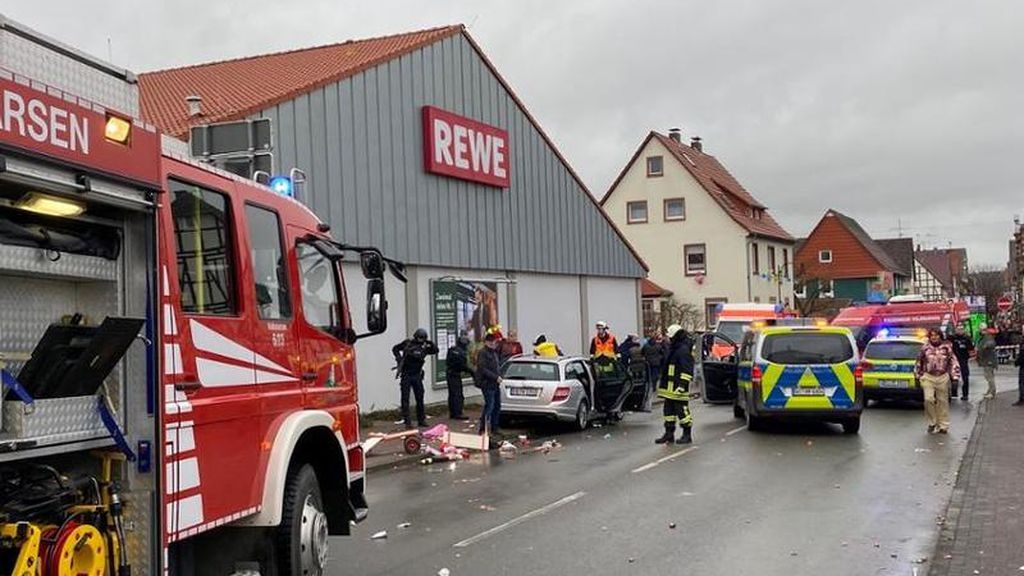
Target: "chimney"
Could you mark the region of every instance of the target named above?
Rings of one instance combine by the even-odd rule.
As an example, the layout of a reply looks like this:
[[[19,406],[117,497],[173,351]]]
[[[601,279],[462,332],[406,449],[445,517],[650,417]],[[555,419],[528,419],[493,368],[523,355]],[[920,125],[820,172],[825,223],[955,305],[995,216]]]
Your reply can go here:
[[[669,138],[677,143],[681,143],[681,130],[678,128],[671,128],[669,131]]]
[[[189,117],[195,117],[203,115],[201,104],[203,102],[201,97],[197,95],[190,95],[185,98],[188,108]]]
[[[691,137],[691,143],[690,145],[692,149],[701,152],[703,151],[701,137],[697,136]]]

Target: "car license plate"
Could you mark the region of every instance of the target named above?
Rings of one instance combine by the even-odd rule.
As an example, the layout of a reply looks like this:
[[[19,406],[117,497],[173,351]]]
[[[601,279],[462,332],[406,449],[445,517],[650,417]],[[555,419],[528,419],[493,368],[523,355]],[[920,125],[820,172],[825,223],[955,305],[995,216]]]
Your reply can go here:
[[[509,396],[531,397],[535,397],[539,395],[540,388],[532,387],[510,387],[509,390]]]
[[[879,380],[879,387],[892,389],[899,388],[908,388],[908,382],[903,380]]]
[[[792,392],[793,396],[824,396],[826,391],[822,388],[794,388]]]

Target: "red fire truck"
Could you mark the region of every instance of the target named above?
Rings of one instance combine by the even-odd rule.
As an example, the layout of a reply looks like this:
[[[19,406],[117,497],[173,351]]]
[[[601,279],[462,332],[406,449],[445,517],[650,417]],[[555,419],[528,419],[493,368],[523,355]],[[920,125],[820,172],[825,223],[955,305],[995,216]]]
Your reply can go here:
[[[853,331],[859,347],[863,350],[867,343],[882,330],[887,330],[893,333],[900,331],[922,331],[931,328],[937,328],[947,333],[951,333],[954,327],[969,317],[969,309],[964,301],[917,301],[909,299],[876,305],[855,306],[842,309],[832,321],[833,325],[849,327]]]
[[[323,574],[329,534],[345,534],[366,515],[365,463],[359,437],[354,342],[386,330],[385,272],[401,277],[401,266],[371,248],[345,246],[330,239],[328,226],[301,204],[264,187],[163,150],[160,136],[151,126],[71,92],[74,86],[99,94],[135,87],[130,75],[4,19],[5,60],[0,63],[0,357],[4,387],[0,441],[0,572],[22,575],[228,574],[257,564],[262,574]],[[341,261],[356,257],[367,282],[366,331],[358,335],[348,308]],[[22,54],[45,54],[48,67],[33,68],[31,57],[17,59]],[[35,69],[51,83],[30,77]]]

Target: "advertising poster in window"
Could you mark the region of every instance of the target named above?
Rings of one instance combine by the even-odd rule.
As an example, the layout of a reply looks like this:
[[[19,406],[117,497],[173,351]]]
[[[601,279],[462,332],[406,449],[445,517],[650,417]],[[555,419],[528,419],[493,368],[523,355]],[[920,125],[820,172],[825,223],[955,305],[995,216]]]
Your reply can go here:
[[[434,280],[431,291],[433,306],[433,335],[439,349],[434,374],[435,385],[443,386],[445,382],[446,356],[449,348],[455,346],[459,335],[464,332],[470,340],[469,355],[472,365],[475,365],[476,354],[483,345],[483,341],[487,328],[500,323],[498,315],[498,284],[491,282],[456,281]]]

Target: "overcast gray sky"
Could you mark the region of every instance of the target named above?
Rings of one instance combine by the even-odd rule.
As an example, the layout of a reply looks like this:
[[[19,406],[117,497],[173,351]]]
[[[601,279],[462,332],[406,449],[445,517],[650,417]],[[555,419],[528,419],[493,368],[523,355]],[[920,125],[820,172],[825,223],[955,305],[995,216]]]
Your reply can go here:
[[[101,57],[108,55],[108,37],[113,63],[142,71],[463,22],[595,194],[600,196],[649,130],[680,126],[686,137],[696,135],[795,236],[806,234],[830,206],[858,219],[875,238],[898,235],[898,226],[924,246],[966,245],[973,264],[1005,264],[1014,214],[1024,214],[1021,161],[1024,150],[1024,3],[1019,0],[859,0],[575,1],[563,0],[467,1],[216,0],[138,1],[0,0],[4,14]]]

